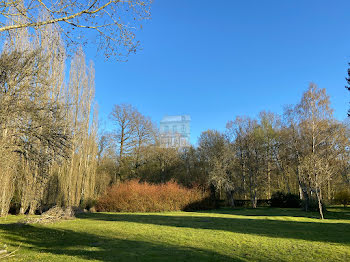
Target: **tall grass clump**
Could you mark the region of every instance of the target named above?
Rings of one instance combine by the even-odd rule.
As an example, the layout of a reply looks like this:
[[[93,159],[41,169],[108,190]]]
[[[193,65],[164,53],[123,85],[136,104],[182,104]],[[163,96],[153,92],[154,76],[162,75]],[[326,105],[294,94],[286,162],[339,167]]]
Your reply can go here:
[[[189,189],[181,186],[175,182],[169,182],[162,184],[152,184],[145,182],[142,183],[137,180],[131,180],[110,187],[104,195],[98,199],[96,207],[97,211],[116,212],[150,212],[173,211],[189,210],[198,209],[206,209],[210,208],[210,201],[207,193],[197,188]]]

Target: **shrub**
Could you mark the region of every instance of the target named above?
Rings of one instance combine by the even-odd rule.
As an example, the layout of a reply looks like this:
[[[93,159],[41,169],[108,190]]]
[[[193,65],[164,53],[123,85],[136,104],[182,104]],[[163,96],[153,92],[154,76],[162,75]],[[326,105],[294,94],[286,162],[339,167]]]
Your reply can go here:
[[[132,180],[110,187],[103,196],[98,199],[96,207],[96,211],[121,212],[150,212],[192,210],[214,208],[215,206],[211,200],[207,199],[210,195],[196,188],[192,189],[185,188],[179,185],[175,182],[170,182],[163,184],[158,184],[140,183],[136,180]]]
[[[273,193],[270,201],[270,205],[273,207],[290,208],[297,208],[301,206],[301,201],[299,197],[300,196],[296,194],[288,193],[286,194],[280,191],[276,191],[278,192]]]
[[[298,194],[287,193],[285,196],[285,207],[290,208],[297,208],[301,207],[301,202],[300,198]]]
[[[274,193],[273,193],[271,197],[271,201],[270,203],[271,207],[284,207],[285,196],[283,192],[279,191],[278,191]]]
[[[89,211],[95,207],[97,203],[97,200],[90,198],[85,199],[87,200],[82,200],[79,206],[81,209],[85,209]]]
[[[350,205],[350,192],[347,190],[344,190],[337,192],[335,195],[334,199],[337,204],[342,204],[345,208],[349,203]]]

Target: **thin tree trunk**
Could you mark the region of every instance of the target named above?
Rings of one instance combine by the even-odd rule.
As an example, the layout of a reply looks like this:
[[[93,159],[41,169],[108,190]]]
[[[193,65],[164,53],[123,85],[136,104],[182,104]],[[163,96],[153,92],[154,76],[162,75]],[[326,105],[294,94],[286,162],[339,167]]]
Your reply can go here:
[[[319,210],[320,215],[322,220],[324,219],[324,217],[323,213],[321,200],[320,195],[317,189],[316,190],[316,194],[318,202]]]
[[[230,190],[227,192],[227,196],[229,200],[229,203],[232,208],[235,208],[234,195],[234,191]]]

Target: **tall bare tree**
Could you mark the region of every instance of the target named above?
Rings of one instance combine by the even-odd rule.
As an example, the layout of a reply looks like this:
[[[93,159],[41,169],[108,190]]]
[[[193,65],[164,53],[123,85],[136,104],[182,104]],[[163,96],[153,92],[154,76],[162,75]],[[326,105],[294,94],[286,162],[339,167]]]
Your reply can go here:
[[[339,157],[339,149],[343,148],[346,145],[339,144],[339,138],[344,133],[339,125],[334,122],[333,115],[333,111],[330,107],[330,101],[325,89],[318,89],[315,84],[310,84],[309,89],[304,93],[301,101],[297,108],[300,119],[300,130],[302,134],[302,140],[301,142],[305,144],[304,156],[301,163],[302,177],[309,186],[311,191],[310,193],[314,193],[317,199],[321,218],[323,219],[322,204],[322,188],[323,184],[330,180],[334,172],[332,162]]]
[[[81,48],[72,58],[70,73],[70,77],[65,96],[67,107],[68,125],[70,129],[72,140],[70,155],[70,159],[59,171],[62,175],[61,183],[64,194],[64,205],[69,206],[77,206],[83,199],[94,196],[94,193],[90,187],[94,185],[95,178],[97,149],[97,116],[94,112],[94,92],[95,88],[94,83],[94,69],[91,62],[88,68],[85,59],[85,55]]]
[[[137,176],[137,169],[142,163],[142,152],[147,146],[155,144],[156,138],[156,130],[150,118],[143,115],[134,107],[128,104],[122,104],[120,105],[115,105],[110,115],[110,117],[116,127],[116,129],[110,136],[115,146],[118,157],[118,162],[119,170],[117,175],[118,179],[122,179],[122,173],[129,173],[128,176]]]
[[[121,161],[125,155],[131,153],[132,149],[133,149],[136,138],[136,124],[135,120],[139,113],[134,107],[128,104],[123,104],[119,105],[115,105],[110,115],[110,117],[117,129],[116,130],[113,135],[114,139],[116,142],[118,154]]]
[[[278,133],[279,121],[278,116],[270,112],[263,111],[259,115],[260,124],[262,137],[262,144],[265,155],[264,160],[265,171],[267,180],[267,199],[271,198],[272,185],[273,181],[272,175],[272,171],[275,167],[276,155],[274,154],[277,143],[277,137]]]

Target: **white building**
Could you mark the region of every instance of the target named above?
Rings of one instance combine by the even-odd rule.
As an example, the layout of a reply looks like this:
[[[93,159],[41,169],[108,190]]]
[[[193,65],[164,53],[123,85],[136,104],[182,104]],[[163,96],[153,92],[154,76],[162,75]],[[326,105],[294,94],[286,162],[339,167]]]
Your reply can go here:
[[[175,116],[165,116],[160,122],[160,143],[162,147],[170,147],[177,148],[186,147],[190,145],[190,125],[191,117],[188,115],[179,115]]]

